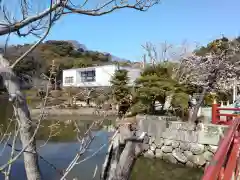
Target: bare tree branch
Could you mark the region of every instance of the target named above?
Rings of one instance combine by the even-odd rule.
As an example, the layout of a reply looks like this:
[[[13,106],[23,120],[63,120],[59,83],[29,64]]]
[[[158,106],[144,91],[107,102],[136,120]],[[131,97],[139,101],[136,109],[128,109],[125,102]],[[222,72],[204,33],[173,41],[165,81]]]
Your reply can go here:
[[[130,0],[125,1],[121,0],[108,0],[102,4],[97,7],[91,9],[86,7],[91,3],[93,2],[89,0],[85,0],[80,6],[74,5],[72,1],[66,0],[56,0],[54,4],[53,4],[51,8],[50,7],[44,10],[43,11],[32,16],[28,16],[27,9],[27,5],[26,1],[21,1],[21,5],[20,7],[23,15],[21,20],[16,21],[15,18],[11,19],[7,16],[7,12],[6,8],[3,4],[2,7],[3,11],[4,10],[5,19],[6,23],[1,23],[0,26],[0,35],[4,35],[12,32],[16,32],[23,28],[48,16],[51,12],[58,11],[62,8],[65,10],[62,14],[67,14],[74,13],[86,15],[91,16],[101,16],[112,12],[119,9],[129,8],[141,11],[145,11],[147,10],[154,5],[159,3],[161,1],[157,0],[140,0],[136,1]]]

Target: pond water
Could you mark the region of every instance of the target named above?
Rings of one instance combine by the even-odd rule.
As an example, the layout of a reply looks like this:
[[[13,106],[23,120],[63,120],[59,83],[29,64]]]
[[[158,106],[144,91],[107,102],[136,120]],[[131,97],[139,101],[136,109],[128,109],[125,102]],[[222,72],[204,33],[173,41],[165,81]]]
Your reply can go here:
[[[44,180],[59,180],[61,171],[65,169],[76,154],[80,144],[76,140],[76,132],[74,127],[71,123],[67,124],[62,121],[59,122],[58,130],[60,129],[55,137],[50,140],[44,147],[39,147],[44,143],[48,136],[50,131],[49,128],[52,123],[57,120],[45,120],[37,137],[38,141],[37,142],[39,155],[44,158],[44,160],[39,157],[41,173]],[[169,164],[160,160],[156,160],[141,158],[139,158],[136,163],[132,171],[131,180],[172,180],[176,179],[181,180],[200,180],[202,173],[202,171],[198,169],[191,169],[178,165]],[[68,179],[78,178],[78,180],[88,180],[93,179],[93,175],[97,167],[96,175],[94,180],[100,180],[100,175],[101,169],[107,150],[107,145],[99,153],[83,163],[75,166],[67,178]],[[93,133],[96,137],[87,151],[81,158],[85,158],[89,156],[94,152],[102,145],[108,142],[108,140],[111,135],[112,134],[102,129],[102,126],[96,127]],[[25,172],[22,157],[21,157],[13,164],[11,178],[13,180],[26,180]],[[0,98],[0,120],[5,127],[8,118],[12,112]],[[4,144],[0,144],[0,165],[1,165],[7,162],[10,155],[11,148],[7,146],[4,149]],[[78,123],[81,131],[84,132],[86,128],[92,121],[90,120],[79,119]],[[111,124],[111,120],[107,120],[102,124],[107,125]],[[54,165],[57,169],[55,171],[49,163]],[[16,148],[22,149],[19,142]],[[3,175],[0,173],[0,180],[4,179]]]
[[[131,177],[131,180],[200,180],[202,175],[203,175],[203,171],[199,169],[187,168],[181,165],[176,165],[167,163],[162,161],[163,160],[155,159],[143,158],[139,158],[136,162],[136,163],[133,169]]]

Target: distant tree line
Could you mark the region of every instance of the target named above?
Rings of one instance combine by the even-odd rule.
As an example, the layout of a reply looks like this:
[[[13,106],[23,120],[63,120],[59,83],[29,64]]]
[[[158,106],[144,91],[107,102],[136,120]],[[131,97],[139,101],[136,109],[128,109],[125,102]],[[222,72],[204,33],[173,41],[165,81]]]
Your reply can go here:
[[[57,72],[56,76],[58,81],[62,79],[62,70],[72,68],[79,68],[93,66],[108,64],[119,63],[125,65],[130,65],[129,61],[116,62],[112,61],[111,54],[109,53],[103,53],[95,51],[87,50],[85,48],[77,47],[70,41],[62,41],[50,40],[40,44],[37,48],[22,60],[14,69],[14,71],[19,78],[27,82],[29,78],[39,78],[42,73],[49,75],[49,72],[53,59],[57,68]],[[5,54],[5,57],[12,63],[21,55],[28,49],[31,47],[31,44],[26,44],[22,45],[15,45],[7,47]]]

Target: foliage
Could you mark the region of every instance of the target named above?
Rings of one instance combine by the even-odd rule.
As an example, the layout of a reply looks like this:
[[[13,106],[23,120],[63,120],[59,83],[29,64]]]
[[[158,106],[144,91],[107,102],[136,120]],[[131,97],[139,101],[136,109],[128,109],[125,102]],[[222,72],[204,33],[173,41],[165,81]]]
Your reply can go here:
[[[173,99],[178,99],[180,94],[184,94],[186,90],[186,88],[178,83],[173,77],[172,79],[172,73],[173,67],[171,64],[167,63],[162,63],[152,66],[147,66],[144,70],[141,75],[136,81],[136,97],[137,101],[140,101],[142,105],[141,106],[137,105],[142,108],[141,109],[142,111],[145,106],[144,112],[145,111],[148,113],[155,113],[154,106],[155,106],[155,102],[158,101],[162,104],[164,104],[167,96],[175,94]]]
[[[208,44],[206,48],[203,47],[193,55],[184,59],[181,64],[185,71],[183,76],[182,76],[185,82],[189,82],[198,86],[206,87],[211,90],[220,91],[225,91],[230,89],[234,78],[238,80],[240,74],[239,57],[239,50],[240,44],[235,40],[231,41],[225,38],[221,38],[223,39],[218,39]]]
[[[174,94],[172,99],[172,103],[171,101],[173,107],[178,108],[185,110],[187,110],[188,106],[189,97],[187,93],[183,92],[177,92],[175,93]]]
[[[130,89],[128,85],[129,81],[128,75],[128,71],[123,69],[120,69],[115,71],[114,75],[111,80],[112,94],[114,101],[119,105],[119,109],[122,109],[123,113],[125,114],[126,111],[130,105],[131,99],[130,93]]]
[[[95,102],[97,106],[98,105],[99,106],[104,104],[104,102],[105,102],[110,98],[108,96],[104,94],[100,94],[99,96],[95,98]]]
[[[129,79],[127,73],[128,73],[127,70],[117,70],[111,80],[112,90],[113,97],[116,102],[120,104],[124,101],[126,101],[126,96],[127,98],[129,94],[129,90],[128,83]]]
[[[41,73],[49,74],[50,66],[53,60],[55,60],[55,63],[59,70],[57,76],[57,80],[61,80],[62,71],[63,69],[87,67],[95,65],[102,65],[107,63],[111,63],[111,55],[103,53],[87,50],[81,48],[77,49],[71,42],[67,41],[58,41],[52,40],[50,41],[46,41],[45,43],[41,43],[38,47],[21,61],[14,69],[15,73],[19,76],[26,74],[32,77],[39,77]],[[6,51],[5,57],[12,63],[22,54],[28,50],[31,46],[31,44],[26,44],[24,45],[9,46]]]
[[[195,50],[196,55],[199,56],[203,56],[207,55],[207,54],[212,52],[217,53],[221,53],[221,51],[228,48],[229,39],[225,37],[222,37],[222,38],[214,40],[208,44],[207,44],[206,48],[205,46],[200,47],[200,48]]]
[[[148,108],[147,104],[144,104],[140,101],[138,101],[132,105],[129,110],[129,113],[130,111],[132,116],[136,115],[140,113],[147,113]]]
[[[204,101],[204,105],[207,106],[212,106],[212,105],[214,98],[220,102],[221,101],[225,102],[225,105],[227,101],[232,102],[232,97],[231,92],[227,91],[225,92],[217,92],[215,96],[215,98],[211,93],[207,93],[205,96]]]

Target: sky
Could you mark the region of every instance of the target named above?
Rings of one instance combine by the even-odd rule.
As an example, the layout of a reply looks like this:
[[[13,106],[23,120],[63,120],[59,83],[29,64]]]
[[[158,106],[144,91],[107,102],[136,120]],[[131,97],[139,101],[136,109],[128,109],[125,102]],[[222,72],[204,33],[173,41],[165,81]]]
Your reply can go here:
[[[221,35],[232,38],[240,35],[240,14],[239,10],[240,4],[240,0],[162,0],[162,3],[153,7],[146,12],[140,12],[133,10],[126,9],[116,11],[110,14],[99,17],[91,17],[83,15],[67,15],[55,24],[47,38],[47,40],[76,40],[80,43],[86,45],[88,49],[111,53],[112,54],[119,57],[134,61],[141,61],[144,51],[141,45],[145,44],[145,42],[151,42],[157,44],[165,42],[175,45],[180,45],[183,41],[187,41],[190,45],[194,45],[196,43],[203,45],[214,39],[221,37]],[[19,38],[15,36],[11,36],[10,40],[10,44],[16,44],[31,43],[36,40],[30,37],[26,38]],[[0,37],[0,42],[3,43],[5,37]]]

